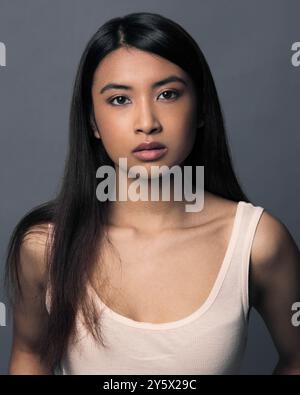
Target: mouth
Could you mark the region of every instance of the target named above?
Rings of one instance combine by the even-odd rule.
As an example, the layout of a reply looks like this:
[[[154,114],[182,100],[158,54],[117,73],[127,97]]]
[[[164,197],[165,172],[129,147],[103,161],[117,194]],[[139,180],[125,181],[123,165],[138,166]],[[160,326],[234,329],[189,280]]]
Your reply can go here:
[[[162,148],[151,149],[147,149],[135,151],[133,153],[136,157],[142,160],[149,161],[155,160],[159,159],[165,155],[168,150],[167,146]]]
[[[163,144],[156,141],[151,141],[153,142],[148,142],[142,143],[139,145],[132,151],[135,156],[140,159],[148,161],[160,159],[164,154],[165,155],[168,150],[168,148]]]

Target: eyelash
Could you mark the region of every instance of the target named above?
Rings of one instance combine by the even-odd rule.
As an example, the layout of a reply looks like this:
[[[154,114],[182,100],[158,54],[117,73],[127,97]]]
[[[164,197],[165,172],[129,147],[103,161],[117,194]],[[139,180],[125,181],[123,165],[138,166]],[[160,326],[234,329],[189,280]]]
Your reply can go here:
[[[117,96],[116,96],[108,100],[108,103],[114,106],[122,106],[125,104],[113,104],[113,101],[118,98],[121,97],[127,97],[123,95],[119,95]],[[180,92],[176,90],[166,90],[162,92],[161,93],[159,96],[162,94],[166,92],[170,92],[175,94],[176,95],[175,99],[176,99],[180,96]],[[171,99],[167,99],[165,100],[170,100],[174,99],[174,97]]]

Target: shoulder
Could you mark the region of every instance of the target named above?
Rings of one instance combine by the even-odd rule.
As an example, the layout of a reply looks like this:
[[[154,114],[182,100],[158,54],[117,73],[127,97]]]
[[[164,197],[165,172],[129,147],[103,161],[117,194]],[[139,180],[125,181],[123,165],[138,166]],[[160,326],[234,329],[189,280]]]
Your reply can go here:
[[[254,298],[273,288],[275,283],[277,287],[280,282],[288,282],[293,275],[299,271],[300,261],[300,255],[299,250],[294,240],[285,224],[279,219],[268,212],[264,210],[260,218],[255,234],[251,250],[251,270],[252,284],[254,291]]]
[[[291,249],[295,248],[295,243],[287,227],[282,221],[265,210],[264,210],[258,223],[251,251],[251,256],[252,264],[259,270],[267,270],[271,265],[274,269],[275,264],[282,264],[280,258],[285,256]]]
[[[46,262],[47,262],[48,245],[50,238],[50,234],[51,228],[46,224],[33,225],[29,230],[27,230],[22,239],[20,246],[20,268],[21,272],[20,274],[24,281],[34,283],[39,286],[44,286],[45,284],[47,268]]]
[[[264,209],[259,219],[255,233],[251,249],[251,264],[258,270],[267,270],[281,264],[281,259],[292,253],[297,253],[298,249],[297,246],[285,224],[281,220]],[[232,222],[235,218],[238,202],[222,198],[216,195],[209,194],[211,212],[219,218],[224,218],[227,223],[232,225]]]

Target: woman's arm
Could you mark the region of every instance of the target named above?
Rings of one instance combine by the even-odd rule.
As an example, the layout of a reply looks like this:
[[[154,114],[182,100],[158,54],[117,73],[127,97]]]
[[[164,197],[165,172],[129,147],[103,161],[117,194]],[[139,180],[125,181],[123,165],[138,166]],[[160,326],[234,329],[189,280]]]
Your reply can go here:
[[[251,252],[251,285],[254,290],[254,294],[253,305],[260,314],[269,330],[275,345],[279,354],[279,360],[273,374],[300,374],[300,326],[293,325],[292,320],[292,315],[296,313],[292,309],[292,305],[296,302],[300,302],[300,252],[296,244],[285,225],[264,210],[258,225]]]
[[[48,314],[45,305],[44,294],[43,290],[45,285],[45,262],[44,258],[45,244],[45,236],[41,233],[32,233],[23,240],[20,251],[20,281],[22,289],[22,297],[15,305],[13,311],[13,341],[9,366],[9,374],[53,374],[49,367],[45,366],[40,359],[38,348],[44,326],[48,318]]]

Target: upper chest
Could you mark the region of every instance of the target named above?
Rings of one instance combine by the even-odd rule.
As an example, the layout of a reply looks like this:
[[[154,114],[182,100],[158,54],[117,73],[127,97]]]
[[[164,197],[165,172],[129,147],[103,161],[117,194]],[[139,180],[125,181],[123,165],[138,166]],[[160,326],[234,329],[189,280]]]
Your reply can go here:
[[[215,282],[225,256],[232,233],[234,218],[234,214],[208,223],[202,226],[174,231],[162,232],[154,237],[137,235],[132,233],[124,234],[111,232],[110,237],[110,243],[104,242],[102,246],[101,257],[93,279],[94,286],[101,300],[114,311],[122,315],[138,321],[151,322],[168,322],[178,320],[191,314],[205,302]]]

